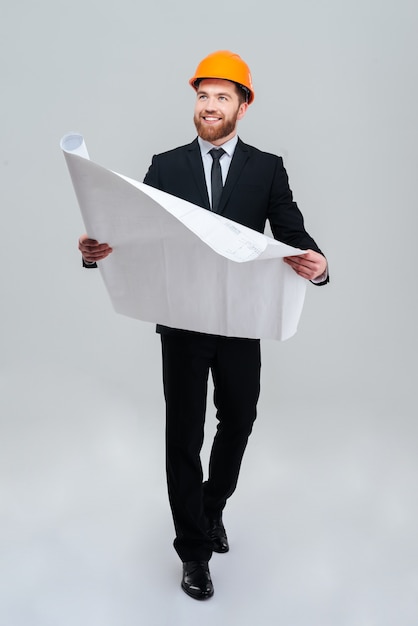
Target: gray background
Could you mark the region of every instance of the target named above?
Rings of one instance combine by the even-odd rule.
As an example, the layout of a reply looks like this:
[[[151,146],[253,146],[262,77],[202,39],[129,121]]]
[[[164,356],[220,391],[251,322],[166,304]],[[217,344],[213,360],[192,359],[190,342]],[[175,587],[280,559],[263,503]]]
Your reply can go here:
[[[220,3],[171,2],[27,1],[2,3],[0,26],[1,72],[1,348],[0,352],[1,472],[0,619],[5,626],[57,626],[97,624],[108,626],[199,624],[313,626],[408,626],[418,623],[418,605],[416,363],[417,349],[415,263],[416,232],[418,4],[413,0],[239,1]],[[293,190],[308,227],[330,259],[332,283],[324,289],[310,287],[298,334],[286,343],[263,342],[262,396],[258,420],[243,467],[239,488],[225,516],[232,550],[211,560],[216,595],[209,603],[195,603],[179,591],[180,565],[171,545],[172,525],[165,493],[160,348],[153,326],[114,314],[98,272],[81,270],[76,243],[83,226],[58,140],[73,129],[84,135],[93,160],[141,181],[153,154],[193,140],[193,94],[187,82],[201,57],[223,47],[240,53],[252,68],[256,97],[239,129],[241,138],[257,147],[283,155]],[[209,407],[207,430],[212,435],[215,419]]]

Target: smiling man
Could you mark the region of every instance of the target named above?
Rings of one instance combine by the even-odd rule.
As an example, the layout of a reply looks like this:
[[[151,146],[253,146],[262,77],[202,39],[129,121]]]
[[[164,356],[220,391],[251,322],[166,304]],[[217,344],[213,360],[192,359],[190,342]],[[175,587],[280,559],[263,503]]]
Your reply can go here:
[[[242,459],[255,418],[260,388],[260,340],[210,335],[160,326],[156,330],[161,334],[163,365],[163,381],[166,406],[166,464],[168,491],[175,529],[174,546],[183,564],[182,588],[191,597],[201,600],[210,598],[214,592],[208,564],[213,552],[227,553],[229,546],[222,515],[227,501],[235,490]],[[275,239],[306,250],[304,255],[285,258],[286,262],[302,277],[320,285],[328,282],[327,261],[315,242],[305,229],[302,215],[292,197],[282,159],[243,143],[237,136],[237,124],[245,115],[255,96],[249,66],[236,54],[223,50],[211,54],[202,60],[190,82],[196,93],[194,121],[198,136],[192,143],[155,156],[145,178],[145,183],[198,205],[263,233],[268,219]],[[203,472],[200,457],[203,440],[209,372],[214,382],[214,401],[217,411],[217,432],[212,445],[207,480],[203,482]],[[83,235],[78,242],[85,266],[93,267],[112,252],[111,244],[94,241]]]
[[[237,121],[244,116],[248,106],[243,90],[229,81],[221,79],[204,79],[198,83],[194,120],[197,132],[200,138],[218,146],[233,138],[235,134]]]

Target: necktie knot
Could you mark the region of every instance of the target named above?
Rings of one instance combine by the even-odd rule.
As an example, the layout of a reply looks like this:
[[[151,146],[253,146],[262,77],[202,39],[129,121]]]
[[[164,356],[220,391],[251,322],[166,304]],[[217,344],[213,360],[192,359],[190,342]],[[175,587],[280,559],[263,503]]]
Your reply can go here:
[[[211,182],[212,204],[212,210],[216,212],[219,206],[220,200],[222,193],[223,185],[221,167],[220,163],[220,159],[225,152],[224,148],[215,149],[217,148],[212,148],[209,152],[213,159],[211,171]]]
[[[219,161],[219,160],[224,153],[225,155],[225,151],[223,148],[215,149],[217,148],[212,148],[209,152],[209,154],[211,154],[213,160],[215,161]]]

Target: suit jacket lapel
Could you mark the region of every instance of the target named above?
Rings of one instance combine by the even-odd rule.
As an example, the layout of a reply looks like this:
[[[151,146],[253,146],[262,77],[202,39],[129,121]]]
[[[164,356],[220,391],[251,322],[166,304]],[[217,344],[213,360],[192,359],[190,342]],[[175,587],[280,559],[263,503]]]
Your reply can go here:
[[[248,147],[239,138],[238,140],[230,166],[220,202],[218,213],[221,214],[223,213],[228,200],[241,174],[243,168],[249,157]]]
[[[188,150],[187,155],[188,160],[193,177],[202,199],[202,206],[210,210],[210,203],[206,184],[204,171],[200,148],[196,137],[192,143],[188,145],[187,150]]]

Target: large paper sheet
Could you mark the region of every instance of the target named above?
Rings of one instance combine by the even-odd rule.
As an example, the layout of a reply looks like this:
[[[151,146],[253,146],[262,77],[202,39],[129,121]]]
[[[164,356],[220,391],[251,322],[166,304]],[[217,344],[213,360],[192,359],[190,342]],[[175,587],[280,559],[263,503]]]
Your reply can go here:
[[[176,328],[233,337],[287,339],[296,332],[304,302],[306,282],[283,262],[283,257],[303,252],[188,202],[104,168],[89,160],[83,137],[77,133],[62,137],[61,143],[77,197],[88,236],[112,245],[113,253],[98,264],[104,281],[116,312],[145,321],[158,323]]]

